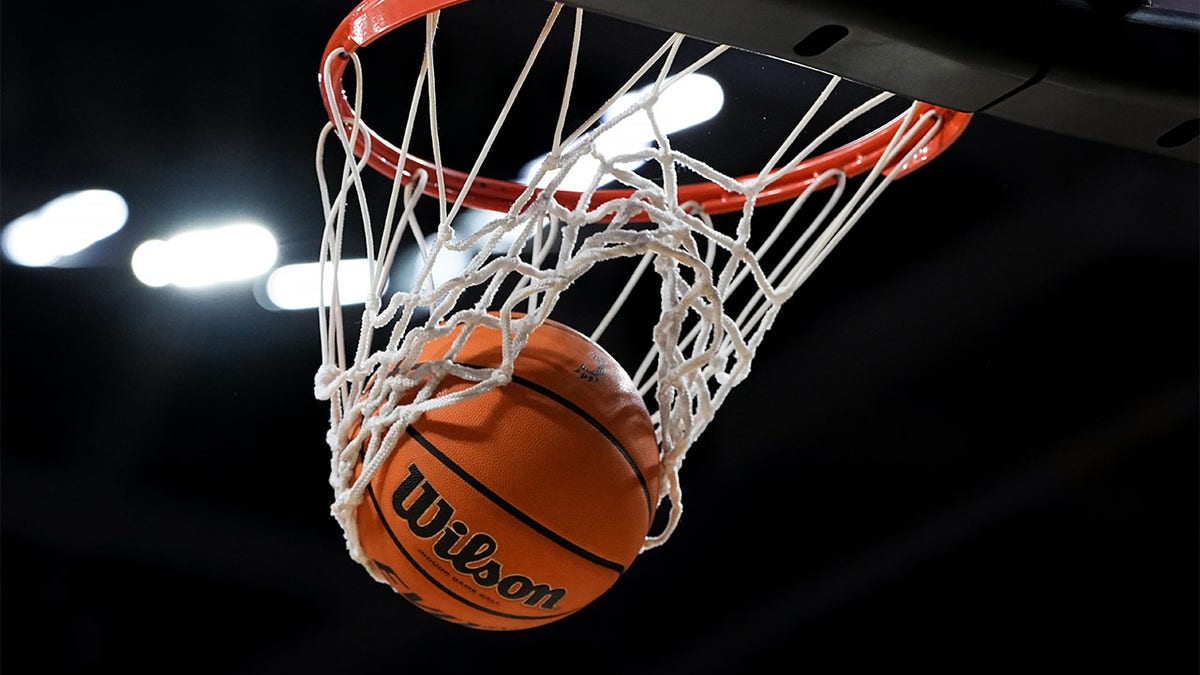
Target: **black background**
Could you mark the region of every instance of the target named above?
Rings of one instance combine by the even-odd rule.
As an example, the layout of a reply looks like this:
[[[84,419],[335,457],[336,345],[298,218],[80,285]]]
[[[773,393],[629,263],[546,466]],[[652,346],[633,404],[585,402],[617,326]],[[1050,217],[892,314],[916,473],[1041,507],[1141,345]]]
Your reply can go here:
[[[87,187],[115,188],[132,204],[127,227],[69,268],[2,267],[3,665],[5,672],[356,673],[393,672],[765,672],[772,662],[794,672],[855,673],[900,668],[929,672],[1197,672],[1198,165],[1077,140],[979,116],[946,155],[895,185],[790,303],[757,357],[754,374],[733,395],[683,466],[686,514],[670,542],[641,556],[615,587],[582,613],[543,628],[507,634],[475,632],[432,619],[379,585],[345,555],[341,532],[328,513],[327,407],[311,395],[319,354],[316,313],[264,311],[247,285],[204,293],[145,288],[129,273],[128,256],[139,240],[164,234],[194,213],[251,215],[271,223],[286,262],[314,258],[322,220],[312,155],[323,116],[315,74],[324,42],[352,3],[199,3],[171,8],[148,2],[70,4],[8,2],[3,6],[2,216],[5,223],[65,191]]]

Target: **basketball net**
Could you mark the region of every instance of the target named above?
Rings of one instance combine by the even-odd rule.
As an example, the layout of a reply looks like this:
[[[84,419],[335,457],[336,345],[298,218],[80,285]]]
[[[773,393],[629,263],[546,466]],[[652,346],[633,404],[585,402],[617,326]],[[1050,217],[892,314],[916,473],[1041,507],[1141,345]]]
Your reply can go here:
[[[735,387],[749,376],[754,357],[783,306],[894,180],[937,154],[960,134],[970,116],[914,102],[882,128],[833,152],[817,154],[838,131],[893,96],[883,92],[867,99],[826,128],[814,131],[809,126],[842,80],[832,77],[812,102],[798,104],[796,125],[764,157],[758,172],[734,177],[674,147],[669,131],[660,123],[656,102],[730,49],[719,45],[690,62],[676,62],[687,35],[672,34],[574,132],[567,129],[584,13],[554,4],[470,171],[462,173],[443,166],[439,140],[435,37],[444,0],[416,9],[386,0],[370,0],[348,17],[326,51],[320,83],[332,120],[319,135],[316,162],[326,223],[319,253],[324,277],[320,325],[323,359],[315,378],[315,396],[330,403],[332,513],[343,529],[351,556],[370,570],[359,546],[354,514],[368,484],[408,426],[428,410],[453,404],[509,383],[515,359],[530,334],[563,303],[597,301],[571,297],[572,286],[598,268],[625,259],[634,270],[622,288],[614,288],[605,315],[589,333],[599,343],[639,284],[656,286],[660,304],[641,362],[624,364],[648,403],[660,447],[664,496],[671,506],[660,532],[648,534],[642,551],[664,544],[676,528],[683,508],[679,468]],[[549,146],[526,184],[480,178],[480,169],[559,18],[571,15],[572,46],[559,71],[565,76],[556,129],[546,129]],[[363,120],[364,73],[357,49],[398,25],[423,18],[426,44],[418,64],[402,139],[397,146],[381,139]],[[479,368],[453,362],[454,351],[476,325],[498,329],[503,336],[503,360],[497,368]],[[368,262],[364,275],[371,288],[367,301],[343,302],[339,288],[344,260],[362,255]],[[641,149],[611,153],[605,135],[633,120],[647,128],[654,141]],[[410,288],[389,288],[398,254],[416,247],[420,261]],[[418,358],[426,342],[463,328],[459,341],[441,359]],[[368,197],[368,166],[391,178],[387,200],[373,202]],[[433,147],[432,160],[417,159],[408,152],[415,136],[424,133]],[[437,382],[448,374],[474,385],[447,395],[436,395]],[[483,207],[493,213],[484,223],[464,227],[464,214]],[[354,74],[353,94],[339,88],[346,68]],[[648,81],[639,98],[630,104],[628,93]],[[361,240],[361,250],[343,251],[350,239]],[[584,188],[567,189],[566,179],[578,182],[582,171]],[[452,274],[441,271],[450,259],[460,261]],[[418,109],[431,123],[418,129]],[[350,433],[361,419],[367,433]]]

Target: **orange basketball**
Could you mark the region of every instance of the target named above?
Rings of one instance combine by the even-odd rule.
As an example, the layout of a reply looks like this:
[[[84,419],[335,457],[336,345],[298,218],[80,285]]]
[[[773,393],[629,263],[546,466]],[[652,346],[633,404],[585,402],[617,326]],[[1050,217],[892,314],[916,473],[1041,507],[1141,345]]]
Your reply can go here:
[[[549,320],[534,331],[517,358],[511,383],[469,400],[425,413],[402,436],[390,458],[374,477],[356,515],[361,546],[377,570],[398,593],[430,614],[461,625],[490,630],[517,630],[547,624],[577,612],[608,590],[638,555],[658,504],[659,454],[651,419],[627,372],[594,341],[566,326]],[[491,367],[501,364],[501,336],[495,329],[477,327],[454,359],[461,363]],[[457,333],[426,344],[422,358],[440,358]],[[447,376],[438,393],[465,388],[468,383]]]

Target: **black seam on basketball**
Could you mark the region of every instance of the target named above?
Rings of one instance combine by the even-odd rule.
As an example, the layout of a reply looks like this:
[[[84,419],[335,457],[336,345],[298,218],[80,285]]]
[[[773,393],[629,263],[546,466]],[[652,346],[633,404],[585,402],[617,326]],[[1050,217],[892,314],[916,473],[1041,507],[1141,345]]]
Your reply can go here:
[[[591,563],[614,571],[621,575],[625,570],[624,566],[617,562],[608,560],[579,546],[534,519],[494,492],[441,451],[410,425],[406,430],[426,451],[478,492],[528,527],[557,545]]]
[[[643,493],[648,512],[648,518],[652,520],[654,511],[646,479],[633,457],[616,436],[598,421],[578,405],[554,391],[537,383],[516,375],[512,375],[512,382],[529,388],[553,400],[574,413],[596,429],[616,448],[635,473]]]
[[[576,608],[565,612],[535,616],[518,615],[501,612],[475,603],[457,594],[442,584],[421,566],[403,546],[388,523],[385,513],[379,503],[372,487],[368,484],[366,494],[379,518],[380,522],[398,551],[406,558],[410,565],[436,587],[450,597],[472,608],[494,616],[519,620],[542,621],[547,619],[564,617],[576,611]]]
[[[512,382],[533,390],[552,399],[578,416],[601,433],[618,451],[633,471],[638,481],[646,503],[648,515],[648,521],[652,523],[654,518],[655,506],[652,502],[647,481],[637,462],[616,436],[597,420],[575,403],[552,390],[535,382],[514,374],[512,378]],[[480,364],[460,362],[459,365],[477,368],[489,368],[494,367]],[[569,334],[574,334],[567,330],[548,323],[547,325]],[[398,365],[392,368],[388,376],[394,375]],[[420,362],[412,367],[418,366],[427,362]]]
[[[637,463],[629,452],[615,435],[585,410],[560,394],[544,386],[530,380],[514,374],[512,378],[512,383],[520,385],[535,391],[553,400],[574,413],[602,434],[618,451],[634,472],[638,480],[646,502],[649,520],[653,521],[654,509],[645,477]],[[484,368],[489,367],[478,364],[470,363],[460,363],[469,367]]]
[[[644,476],[639,466],[619,440],[607,429],[580,407],[557,393],[538,384],[514,374],[513,379],[518,383],[531,388],[553,398],[579,415],[590,424],[594,426],[613,443],[635,473],[642,488],[647,504],[649,521],[653,522],[655,508],[651,501],[648,486]],[[543,323],[541,327],[553,329],[579,340],[593,343],[592,348],[600,352],[614,362],[617,361],[605,349],[577,330],[565,325],[548,320]]]

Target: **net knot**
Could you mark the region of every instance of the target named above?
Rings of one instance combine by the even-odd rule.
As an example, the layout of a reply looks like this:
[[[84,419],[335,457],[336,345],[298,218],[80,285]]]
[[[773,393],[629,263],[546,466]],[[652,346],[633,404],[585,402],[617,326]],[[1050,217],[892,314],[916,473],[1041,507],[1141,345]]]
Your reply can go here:
[[[344,374],[344,370],[332,364],[324,364],[318,368],[314,378],[314,391],[315,397],[319,400],[329,400],[339,385]]]

